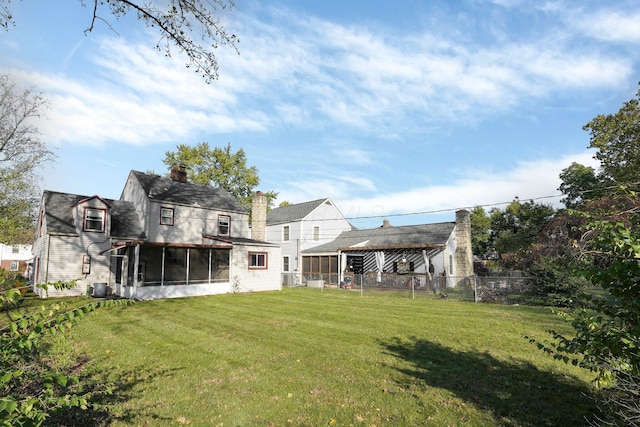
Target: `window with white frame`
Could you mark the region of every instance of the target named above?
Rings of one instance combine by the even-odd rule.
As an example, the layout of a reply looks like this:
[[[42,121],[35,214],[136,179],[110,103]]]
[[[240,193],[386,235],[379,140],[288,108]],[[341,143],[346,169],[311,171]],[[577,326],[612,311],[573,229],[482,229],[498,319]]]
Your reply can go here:
[[[172,208],[162,207],[160,211],[160,224],[163,225],[168,225],[173,226],[174,224],[174,209]]]
[[[283,271],[285,272],[289,272],[290,270],[289,263],[290,257],[288,256],[283,256]]]
[[[290,240],[290,227],[289,225],[285,225],[284,227],[283,225],[283,242],[289,242]]]
[[[221,236],[229,236],[230,234],[230,227],[231,217],[228,215],[219,215],[218,220],[218,235]]]
[[[19,267],[19,262],[17,261],[11,261],[10,266],[10,271],[14,272],[18,271]]]
[[[249,269],[267,269],[268,254],[265,252],[249,252]]]
[[[105,232],[105,220],[106,212],[104,209],[90,208],[85,208],[84,215],[84,220],[83,231]]]
[[[320,226],[314,226],[313,229],[313,241],[320,241]]]
[[[12,253],[14,254],[18,254],[20,250],[19,246],[17,245],[13,245],[12,248]]]

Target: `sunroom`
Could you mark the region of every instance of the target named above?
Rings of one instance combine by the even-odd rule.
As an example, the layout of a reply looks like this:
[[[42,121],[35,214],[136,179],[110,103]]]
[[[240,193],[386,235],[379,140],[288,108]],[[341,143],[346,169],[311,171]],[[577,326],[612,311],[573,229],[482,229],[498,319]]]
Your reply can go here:
[[[205,295],[230,292],[230,264],[232,245],[228,244],[206,245],[173,245],[135,242],[128,242],[116,246],[111,250],[112,264],[116,294],[125,298],[148,299]]]

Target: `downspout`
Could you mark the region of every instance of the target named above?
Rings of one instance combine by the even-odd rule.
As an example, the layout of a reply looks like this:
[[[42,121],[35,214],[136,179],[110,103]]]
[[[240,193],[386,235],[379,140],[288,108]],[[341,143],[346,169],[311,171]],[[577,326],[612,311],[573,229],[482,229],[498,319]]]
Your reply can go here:
[[[47,261],[45,266],[44,279],[44,283],[48,283],[48,278],[49,260],[51,239],[51,235],[47,234],[47,240],[46,255],[46,259]]]

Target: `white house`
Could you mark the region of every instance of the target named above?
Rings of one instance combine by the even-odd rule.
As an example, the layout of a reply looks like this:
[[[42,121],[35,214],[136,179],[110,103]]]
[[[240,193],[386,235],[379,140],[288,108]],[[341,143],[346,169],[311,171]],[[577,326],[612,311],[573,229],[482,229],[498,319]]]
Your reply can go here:
[[[6,270],[14,272],[18,272],[26,276],[28,275],[28,263],[32,258],[31,249],[31,245],[18,244],[14,245],[7,245],[0,242],[0,268],[4,268]]]
[[[304,268],[301,252],[332,241],[345,231],[352,229],[352,225],[348,222],[330,199],[327,198],[276,208],[267,213],[266,222],[266,241],[280,244],[282,256],[282,273],[301,273]],[[339,278],[335,277],[336,284]]]
[[[34,283],[77,280],[77,287],[67,291],[48,290],[48,296],[78,295],[93,287],[94,294],[102,294],[105,287],[122,297],[137,299],[167,298],[253,291],[280,290],[281,253],[279,245],[251,239],[248,213],[226,190],[187,182],[185,168],[173,168],[170,178],[131,170],[119,200],[45,191],[40,205],[39,222],[33,247],[34,265]],[[44,297],[45,291],[35,289]]]

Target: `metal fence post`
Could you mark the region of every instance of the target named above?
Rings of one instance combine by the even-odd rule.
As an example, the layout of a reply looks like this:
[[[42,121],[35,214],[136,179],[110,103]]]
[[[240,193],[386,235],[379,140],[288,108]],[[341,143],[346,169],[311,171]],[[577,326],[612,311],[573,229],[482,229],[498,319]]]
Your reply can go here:
[[[478,276],[474,275],[474,302],[476,303],[478,302],[477,287],[477,277]]]

